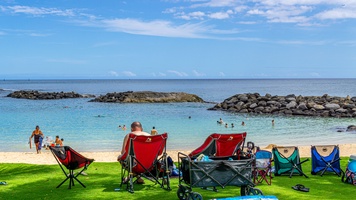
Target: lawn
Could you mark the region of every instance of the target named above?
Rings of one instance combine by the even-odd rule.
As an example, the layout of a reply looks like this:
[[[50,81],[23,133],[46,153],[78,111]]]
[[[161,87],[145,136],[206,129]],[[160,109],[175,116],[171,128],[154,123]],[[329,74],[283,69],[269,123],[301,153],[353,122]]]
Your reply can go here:
[[[65,177],[58,165],[9,164],[0,163],[0,181],[6,181],[8,185],[0,185],[0,199],[49,199],[53,200],[60,199],[144,199],[162,199],[166,200],[173,199],[177,199],[178,178],[171,178],[171,191],[162,190],[158,185],[146,180],[144,185],[134,185],[135,193],[132,194],[126,191],[124,187],[119,190],[114,190],[119,188],[121,171],[119,163],[101,163],[95,162],[91,164],[86,172],[89,175],[77,177],[88,187],[84,188],[77,183],[70,191],[68,188],[69,182],[67,182],[59,188],[55,188]],[[310,161],[303,164],[303,171],[310,177],[294,176],[290,179],[288,175],[282,176],[274,177],[270,186],[265,183],[260,184],[256,187],[261,189],[265,195],[273,195],[277,197],[281,200],[292,200],[315,199],[326,200],[343,199],[348,200],[355,199],[355,192],[356,187],[349,184],[341,183],[341,177],[331,174],[327,174],[323,176],[310,174],[311,168],[311,163]],[[197,188],[193,188],[193,191],[198,192],[202,195],[204,199],[211,199],[238,196],[240,195],[240,187],[230,186],[223,189],[220,187],[218,192],[210,191]],[[302,184],[310,188],[310,192],[304,192],[293,190],[291,187],[297,184]],[[348,158],[342,158],[341,163],[343,170],[346,167]]]

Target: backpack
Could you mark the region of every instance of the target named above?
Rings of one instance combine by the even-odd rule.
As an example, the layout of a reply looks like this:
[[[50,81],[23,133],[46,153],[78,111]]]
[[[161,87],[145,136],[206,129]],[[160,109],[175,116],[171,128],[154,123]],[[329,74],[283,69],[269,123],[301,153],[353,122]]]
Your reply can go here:
[[[349,183],[355,185],[356,185],[356,174],[355,176],[356,168],[356,161],[353,161],[349,162],[345,172],[342,177],[342,182]]]

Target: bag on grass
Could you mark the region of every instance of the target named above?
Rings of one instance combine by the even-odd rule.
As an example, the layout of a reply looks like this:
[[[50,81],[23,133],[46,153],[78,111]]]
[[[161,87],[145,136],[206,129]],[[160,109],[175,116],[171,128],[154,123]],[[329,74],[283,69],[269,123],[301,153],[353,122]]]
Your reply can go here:
[[[342,177],[342,182],[348,183],[352,184],[356,186],[356,174],[355,176],[356,170],[356,161],[353,161],[349,162],[345,172]]]

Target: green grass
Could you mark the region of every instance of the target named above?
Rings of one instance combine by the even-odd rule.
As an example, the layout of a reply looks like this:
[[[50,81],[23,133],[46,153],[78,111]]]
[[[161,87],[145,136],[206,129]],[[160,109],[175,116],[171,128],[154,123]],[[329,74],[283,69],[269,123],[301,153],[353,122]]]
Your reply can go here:
[[[93,162],[86,172],[89,176],[81,176],[77,177],[88,187],[84,188],[77,183],[70,191],[68,188],[69,182],[67,182],[59,188],[55,188],[65,177],[58,165],[9,164],[4,164],[0,163],[0,181],[6,181],[9,185],[0,185],[0,199],[50,199],[52,200],[61,199],[139,199],[143,200],[150,199],[177,199],[178,179],[176,178],[171,179],[171,191],[162,190],[158,185],[146,180],[144,185],[134,185],[135,194],[128,193],[123,186],[119,192],[114,189],[119,188],[121,171],[119,163],[101,163]],[[344,199],[350,200],[355,198],[356,187],[349,184],[342,183],[341,178],[335,175],[329,174],[323,176],[310,174],[311,168],[311,161],[307,161],[303,166],[303,171],[310,177],[294,176],[290,179],[288,175],[283,176],[273,177],[271,187],[265,183],[260,184],[256,187],[263,191],[265,195],[273,195],[277,197],[281,200],[291,200],[316,199],[325,200]],[[240,187],[230,186],[223,189],[218,187],[218,192],[209,191],[198,188],[193,188],[193,192],[198,192],[202,195],[204,199],[210,199],[236,196],[240,196]],[[310,188],[310,192],[302,192],[291,189],[295,184],[302,184]],[[342,158],[341,163],[343,169],[345,169],[348,158]]]

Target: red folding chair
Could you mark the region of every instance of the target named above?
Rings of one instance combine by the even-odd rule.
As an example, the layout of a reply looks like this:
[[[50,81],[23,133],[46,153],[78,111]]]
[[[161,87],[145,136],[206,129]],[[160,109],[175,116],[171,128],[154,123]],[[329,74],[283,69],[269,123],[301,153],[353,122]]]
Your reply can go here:
[[[128,191],[132,193],[134,192],[133,184],[138,181],[132,181],[135,176],[139,178],[143,177],[155,183],[160,185],[162,188],[170,190],[169,170],[168,166],[166,150],[166,142],[168,137],[167,133],[151,136],[138,136],[134,134],[130,133],[128,136],[127,144],[125,146],[125,153],[121,156],[119,161],[122,167],[121,176],[122,174],[120,187],[125,183],[126,183]]]
[[[210,135],[201,146],[196,149],[189,154],[189,157],[195,157],[200,154],[203,154],[207,156],[228,156],[239,155],[243,148],[245,141],[245,139],[247,134],[248,133],[244,132],[243,133],[239,133],[221,134],[215,133]]]
[[[75,180],[79,183],[85,188],[86,186],[80,181],[79,181],[77,177],[85,170],[86,170],[89,165],[94,161],[94,159],[90,159],[85,157],[74,150],[71,147],[67,146],[63,146],[61,147],[50,147],[51,152],[61,168],[63,172],[66,177],[67,178],[56,187],[59,188],[62,184],[68,180],[70,180],[69,184],[69,188],[70,190],[73,185],[74,187],[74,180]],[[77,169],[81,169],[81,171],[75,175],[74,170],[76,170]],[[64,167],[68,169],[69,173],[64,170]]]
[[[254,179],[254,183],[256,184],[261,183],[264,181],[269,185],[271,185],[272,175],[272,153],[268,151],[264,150],[260,150],[255,153],[255,159],[256,157],[253,173]]]

